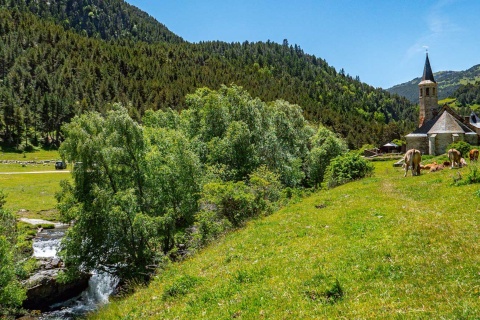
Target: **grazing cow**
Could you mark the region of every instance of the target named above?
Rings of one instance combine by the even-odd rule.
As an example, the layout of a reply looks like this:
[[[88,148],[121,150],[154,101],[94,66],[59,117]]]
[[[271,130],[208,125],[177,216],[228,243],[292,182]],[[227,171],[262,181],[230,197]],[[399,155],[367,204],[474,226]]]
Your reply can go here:
[[[460,161],[461,157],[461,153],[457,150],[455,149],[452,149],[448,150],[448,156],[451,163],[451,168],[455,168],[453,167],[455,166],[461,167]]]
[[[469,156],[470,162],[474,161],[478,161],[479,151],[478,149],[472,149],[471,151],[470,149]]]
[[[409,149],[406,153],[404,157],[405,175],[403,176],[407,177],[408,170],[410,166],[412,171],[412,176],[419,175],[420,175],[420,171],[421,153],[419,150],[413,149]]]

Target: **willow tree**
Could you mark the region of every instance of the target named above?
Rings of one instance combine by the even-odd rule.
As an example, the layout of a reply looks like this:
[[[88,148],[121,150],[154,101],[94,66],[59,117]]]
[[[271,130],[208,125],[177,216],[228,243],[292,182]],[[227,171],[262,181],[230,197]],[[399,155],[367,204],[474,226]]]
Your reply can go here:
[[[121,107],[117,107],[104,117],[97,113],[89,113],[74,118],[72,122],[64,127],[66,139],[59,150],[63,158],[75,164],[73,168],[73,183],[63,182],[61,191],[58,196],[60,211],[65,220],[74,222],[63,241],[61,254],[70,270],[80,270],[87,271],[95,268],[115,273],[125,278],[134,277],[148,277],[152,267],[158,264],[173,247],[176,232],[192,224],[192,217],[197,208],[199,165],[195,154],[190,151],[189,142],[177,131],[151,128],[146,130],[128,116],[127,110]]]

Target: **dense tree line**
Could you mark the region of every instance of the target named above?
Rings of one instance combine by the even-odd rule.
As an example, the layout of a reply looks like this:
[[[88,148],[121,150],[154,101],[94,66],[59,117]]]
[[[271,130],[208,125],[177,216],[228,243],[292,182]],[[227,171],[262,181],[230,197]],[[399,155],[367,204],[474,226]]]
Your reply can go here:
[[[75,118],[65,126],[66,139],[59,149],[63,158],[76,164],[73,171],[74,183],[64,181],[58,198],[60,211],[66,222],[75,221],[65,237],[61,254],[71,271],[88,271],[95,268],[113,272],[124,278],[147,278],[166,258],[194,250],[229,229],[240,226],[248,218],[272,211],[284,191],[306,186],[319,186],[327,173],[336,184],[361,177],[371,172],[371,167],[358,157],[337,161],[339,169],[328,170],[329,162],[347,152],[346,143],[324,127],[311,126],[304,118],[300,107],[282,100],[266,103],[257,98],[252,98],[243,88],[222,86],[218,91],[202,88],[186,98],[187,109],[180,113],[174,110],[147,111],[141,125],[129,116],[126,109],[118,105],[104,116],[96,112],[89,112]]]
[[[169,31],[165,26],[146,13],[131,5],[122,0],[51,0],[47,1],[25,0],[0,0],[0,6],[25,12],[30,12],[44,19],[53,21],[57,24],[63,26],[66,30],[71,29],[82,35],[106,40],[121,39],[125,39],[149,42],[163,42],[176,43],[183,42],[182,38]]]
[[[134,40],[130,38],[106,41],[82,36],[46,19],[40,19],[29,13],[13,9],[0,9],[0,136],[5,143],[16,146],[39,143],[57,143],[62,139],[60,126],[82,112],[94,110],[105,113],[111,103],[119,102],[128,107],[130,113],[137,121],[145,111],[169,108],[180,110],[186,107],[185,96],[204,86],[217,89],[223,84],[235,84],[243,86],[249,93],[266,101],[282,99],[302,106],[306,118],[315,122],[319,122],[345,137],[350,148],[355,148],[367,143],[382,143],[402,136],[414,123],[414,108],[407,100],[364,84],[341,71],[337,72],[323,60],[307,54],[297,45],[279,44],[270,42],[244,43],[207,42],[198,44],[157,42],[149,43]]]
[[[457,104],[461,106],[461,107],[465,107],[473,105],[480,105],[480,81],[473,83],[469,83],[461,85],[455,92],[453,95],[454,98],[456,98]]]

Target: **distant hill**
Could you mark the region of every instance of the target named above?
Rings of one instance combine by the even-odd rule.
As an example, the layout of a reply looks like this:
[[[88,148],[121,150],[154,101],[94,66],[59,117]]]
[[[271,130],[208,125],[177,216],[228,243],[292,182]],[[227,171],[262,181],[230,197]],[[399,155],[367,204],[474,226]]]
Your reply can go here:
[[[454,92],[458,89],[461,84],[473,83],[480,79],[480,63],[467,70],[463,71],[442,71],[434,73],[434,77],[438,84],[438,98],[441,100],[453,96]],[[418,84],[421,80],[421,76],[408,82],[397,85],[387,89],[387,91],[405,97],[413,103],[419,103]]]

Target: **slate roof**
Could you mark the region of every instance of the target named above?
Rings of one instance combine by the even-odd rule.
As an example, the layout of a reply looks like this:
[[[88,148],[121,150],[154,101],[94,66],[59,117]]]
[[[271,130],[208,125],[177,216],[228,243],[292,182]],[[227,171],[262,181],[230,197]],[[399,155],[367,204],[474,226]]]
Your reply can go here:
[[[453,116],[446,111],[444,111],[433,125],[427,134],[444,133],[464,133],[472,131],[465,126],[462,127],[461,123],[456,120]]]
[[[424,69],[422,80],[422,82],[425,81],[431,81],[435,83],[436,83],[434,79],[433,73],[431,68],[428,56],[428,52],[426,55],[426,59]]]
[[[474,133],[475,131],[470,127],[465,124],[460,120],[459,121],[459,116],[455,116],[455,113],[452,109],[445,105],[440,111],[438,115],[432,119],[426,122],[420,127],[407,136],[422,135],[437,133]]]
[[[470,116],[470,121],[469,121],[472,126],[476,126],[474,127],[480,128],[480,119],[473,111]]]

